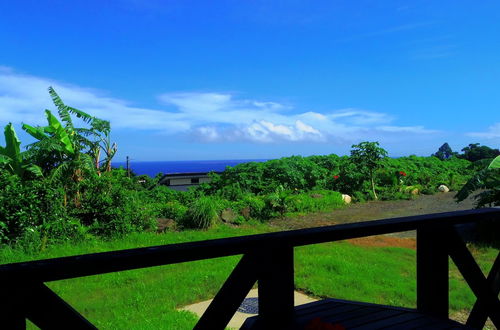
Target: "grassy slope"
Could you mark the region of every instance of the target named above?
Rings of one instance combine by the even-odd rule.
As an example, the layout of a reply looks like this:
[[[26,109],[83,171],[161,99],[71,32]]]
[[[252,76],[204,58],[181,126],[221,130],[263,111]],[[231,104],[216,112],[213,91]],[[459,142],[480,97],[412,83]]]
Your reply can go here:
[[[240,257],[228,257],[212,260],[207,260],[103,275],[49,283],[52,288],[100,328],[169,329],[191,329],[197,319],[190,313],[176,311],[176,308],[213,297]],[[415,306],[415,250],[400,248],[382,248],[355,246],[345,242],[336,242],[296,248],[296,287],[318,297],[333,297],[404,306]],[[80,244],[55,246],[37,255],[28,255],[21,252],[7,249],[0,250],[0,263],[20,261],[155,245],[259,233],[269,231],[269,227],[263,225],[240,228],[221,227],[207,231],[190,231],[164,234],[142,233],[107,242],[89,242]],[[472,293],[452,266],[450,285],[451,310],[457,310],[470,307],[474,301]],[[488,269],[497,252],[491,248],[473,251],[483,268]]]

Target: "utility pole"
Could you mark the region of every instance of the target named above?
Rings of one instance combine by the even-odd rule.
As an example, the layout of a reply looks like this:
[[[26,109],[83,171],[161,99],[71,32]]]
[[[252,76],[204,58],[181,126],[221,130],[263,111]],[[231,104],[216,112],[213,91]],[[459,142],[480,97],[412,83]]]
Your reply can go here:
[[[127,176],[130,177],[130,163],[129,156],[126,156],[126,164]]]

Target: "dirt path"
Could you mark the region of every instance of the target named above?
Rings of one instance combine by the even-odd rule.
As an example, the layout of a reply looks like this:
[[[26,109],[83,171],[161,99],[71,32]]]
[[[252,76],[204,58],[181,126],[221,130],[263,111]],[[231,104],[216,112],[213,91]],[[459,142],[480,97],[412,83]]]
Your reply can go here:
[[[460,203],[456,203],[453,197],[455,193],[452,192],[448,193],[441,193],[433,195],[422,195],[412,200],[384,201],[372,201],[364,203],[353,204],[345,208],[328,212],[323,212],[288,218],[278,219],[271,222],[272,225],[278,227],[282,230],[298,229],[311,227],[326,226],[335,224],[348,223],[363,221],[406,216],[445,212],[470,209],[474,207],[474,200],[470,198]],[[405,237],[414,237],[414,232],[406,232],[392,235],[390,236]]]

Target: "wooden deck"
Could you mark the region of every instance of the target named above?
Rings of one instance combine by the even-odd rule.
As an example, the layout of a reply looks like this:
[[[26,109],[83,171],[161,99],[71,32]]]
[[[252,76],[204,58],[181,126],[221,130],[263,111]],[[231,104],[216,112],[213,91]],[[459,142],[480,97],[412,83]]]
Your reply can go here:
[[[327,299],[302,305],[295,308],[295,312],[294,323],[287,328],[291,330],[299,330],[313,328],[313,320],[316,319],[316,325],[319,322],[339,325],[346,329],[392,329],[390,330],[400,329],[473,329],[457,322],[451,320],[434,317],[427,314],[421,313],[414,309],[396,307],[335,299]],[[260,324],[258,316],[257,316],[247,319],[241,329],[249,330],[268,329]]]

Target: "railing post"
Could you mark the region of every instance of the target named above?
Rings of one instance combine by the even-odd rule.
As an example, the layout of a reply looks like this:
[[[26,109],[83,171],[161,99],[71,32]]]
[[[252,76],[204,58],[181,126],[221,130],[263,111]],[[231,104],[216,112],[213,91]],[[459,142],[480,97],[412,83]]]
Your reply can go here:
[[[19,330],[22,329],[26,329],[26,319],[25,312],[23,309],[22,301],[24,296],[24,291],[22,291],[22,283],[14,282],[6,283],[0,288],[2,294],[0,305],[0,324],[2,328]]]
[[[270,250],[264,251],[260,254],[258,288],[259,304],[259,321],[263,329],[288,329],[293,320],[294,308],[294,276],[293,253],[293,247],[275,247]]]
[[[448,318],[449,300],[449,261],[448,257],[446,232],[442,228],[433,226],[417,229],[417,309],[422,312],[444,318]]]

